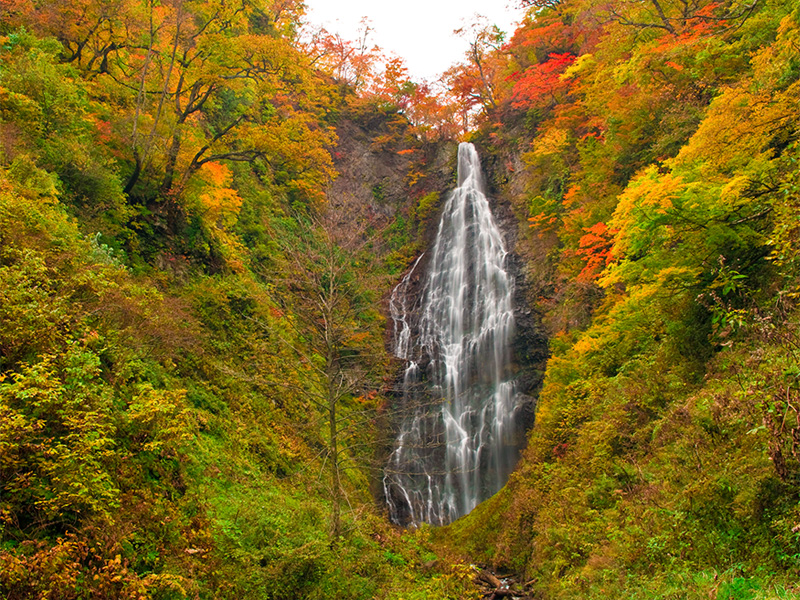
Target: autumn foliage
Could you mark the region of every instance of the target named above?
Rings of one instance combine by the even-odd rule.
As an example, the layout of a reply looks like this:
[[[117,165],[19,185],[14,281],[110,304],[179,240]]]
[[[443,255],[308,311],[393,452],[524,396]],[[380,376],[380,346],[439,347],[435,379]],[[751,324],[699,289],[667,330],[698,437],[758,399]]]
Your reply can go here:
[[[388,232],[386,242],[357,252],[329,244],[346,290],[335,297],[351,306],[342,330],[342,383],[359,373],[358,382],[336,392],[335,445],[328,445],[329,420],[314,400],[328,381],[317,376],[324,349],[307,333],[319,325],[311,307],[324,273],[303,287],[290,274],[293,257],[309,257],[325,236],[307,224],[327,213],[330,204],[344,215],[350,237],[358,226],[384,231],[393,213],[361,222],[349,196],[331,199],[338,126],[359,118],[387,125],[385,134],[369,133],[377,150],[402,158],[404,190],[424,196],[426,147],[456,133],[443,116],[448,110],[426,86],[412,83],[399,60],[372,66],[372,48],[353,54],[349,42],[327,39],[316,49],[300,38],[304,5],[293,0],[217,1],[25,1],[0,3],[0,597],[10,599],[324,597],[371,598],[394,586],[406,562],[418,562],[429,551],[422,537],[410,546],[379,517],[369,492],[388,367],[375,295],[388,286],[387,254],[415,247],[416,239]],[[441,596],[462,581],[446,573],[399,586]],[[338,487],[333,492],[316,474],[335,461]]]
[[[471,564],[494,565],[546,599],[788,598],[797,596],[800,462],[800,308],[800,155],[800,12],[791,0],[525,0],[527,15],[514,33],[481,21],[461,29],[466,54],[436,82],[416,82],[402,61],[374,45],[367,21],[357,41],[307,27],[299,0],[0,0],[0,597],[7,598],[471,598]],[[375,496],[389,432],[389,393],[397,375],[384,347],[385,301],[399,274],[423,251],[447,185],[448,150],[457,138],[480,145],[493,203],[507,203],[521,226],[513,233],[520,317],[539,323],[550,339],[550,357],[524,459],[504,490],[448,529],[401,531],[388,525]],[[519,339],[515,353],[541,352]]]
[[[474,137],[489,153],[496,183],[524,219],[529,283],[551,335],[551,356],[526,457],[505,491],[453,529],[456,540],[487,561],[523,572],[545,598],[670,597],[766,598],[797,594],[789,581],[797,574],[798,515],[794,489],[798,474],[797,369],[797,228],[785,219],[797,207],[799,14],[794,3],[560,0],[527,2],[529,15],[511,38],[461,67],[459,82],[472,82],[461,97],[483,97]],[[474,77],[479,64],[492,66],[488,83]]]
[[[574,63],[575,57],[569,53],[557,54],[552,52],[545,62],[529,67],[523,72],[514,73],[510,78],[514,83],[512,93],[512,107],[518,108],[542,105],[556,104],[562,101],[560,97],[568,91],[569,82],[561,78],[567,67]]]

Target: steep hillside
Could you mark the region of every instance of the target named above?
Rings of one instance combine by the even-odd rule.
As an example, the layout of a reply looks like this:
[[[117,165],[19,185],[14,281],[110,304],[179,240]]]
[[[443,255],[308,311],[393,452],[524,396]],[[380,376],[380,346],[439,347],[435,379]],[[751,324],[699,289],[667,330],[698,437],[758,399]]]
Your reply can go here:
[[[527,269],[551,335],[551,356],[524,462],[503,492],[440,535],[475,559],[518,572],[545,598],[733,598],[794,597],[798,564],[798,483],[797,292],[797,230],[793,214],[797,207],[798,79],[800,18],[793,4],[617,3],[572,2],[534,3],[529,18],[506,46],[482,55],[482,84],[474,63],[455,73],[483,102],[483,117],[476,137],[490,153],[494,184],[510,199],[527,226]]]
[[[418,142],[407,119],[384,102],[378,112],[358,105],[352,92],[343,95],[326,72],[315,70],[294,40],[297,11],[280,3],[248,3],[241,12],[223,3],[20,3],[4,6],[0,66],[0,513],[0,596],[7,598],[393,598],[409,594],[457,596],[465,574],[445,566],[423,572],[413,567],[433,559],[424,534],[389,528],[370,490],[380,466],[374,449],[383,443],[384,388],[392,366],[383,346],[381,299],[419,241],[415,207],[449,176],[447,151],[437,144]],[[362,172],[347,172],[353,156],[364,162]]]

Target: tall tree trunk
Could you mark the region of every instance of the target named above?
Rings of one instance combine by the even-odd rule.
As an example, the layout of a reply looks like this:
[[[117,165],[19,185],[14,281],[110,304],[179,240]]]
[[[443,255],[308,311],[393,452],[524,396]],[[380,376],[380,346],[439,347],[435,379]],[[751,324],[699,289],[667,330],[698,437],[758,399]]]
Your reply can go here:
[[[327,371],[329,426],[330,443],[329,441],[333,514],[331,534],[332,542],[336,544],[341,532],[341,487],[339,463],[338,444],[337,401],[337,395],[335,387],[335,360],[333,349],[329,347],[327,361]]]
[[[169,192],[171,189],[173,184],[178,155],[180,150],[181,143],[179,130],[177,128],[173,135],[172,142],[169,151],[168,151],[164,178],[161,187],[162,192]]]
[[[129,178],[122,192],[128,197],[139,178],[142,168],[142,159],[137,148],[133,146],[134,164],[134,169]]]
[[[669,19],[666,15],[661,5],[658,0],[651,0],[651,3],[654,7],[659,17],[663,24],[664,28],[674,35],[676,34],[675,30],[671,23]]]

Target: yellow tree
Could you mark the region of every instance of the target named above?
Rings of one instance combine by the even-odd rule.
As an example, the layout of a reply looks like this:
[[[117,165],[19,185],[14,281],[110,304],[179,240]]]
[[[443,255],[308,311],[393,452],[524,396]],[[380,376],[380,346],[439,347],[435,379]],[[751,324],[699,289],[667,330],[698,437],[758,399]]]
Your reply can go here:
[[[93,83],[92,92],[106,99],[110,110],[115,111],[114,125],[117,142],[129,156],[125,193],[147,200],[159,196],[177,200],[188,180],[205,164],[222,161],[261,162],[274,174],[282,173],[297,183],[296,192],[314,196],[334,171],[326,149],[334,140],[333,130],[322,123],[327,107],[328,84],[311,69],[309,60],[292,46],[303,4],[295,0],[191,0],[114,2],[59,0],[29,8],[39,32],[55,35],[65,47],[65,59],[78,66]]]

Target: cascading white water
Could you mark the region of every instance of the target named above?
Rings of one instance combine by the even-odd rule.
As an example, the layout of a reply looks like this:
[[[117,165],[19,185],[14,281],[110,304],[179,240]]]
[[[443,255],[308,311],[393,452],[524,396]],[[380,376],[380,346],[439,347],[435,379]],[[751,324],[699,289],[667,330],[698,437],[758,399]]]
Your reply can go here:
[[[400,404],[405,413],[392,454],[385,469],[384,488],[392,521],[402,524],[445,524],[467,513],[503,486],[519,454],[514,414],[519,408],[511,375],[510,341],[514,328],[512,301],[513,282],[505,268],[506,250],[485,194],[478,155],[471,144],[461,143],[458,155],[458,186],[449,197],[444,208],[419,305],[410,307],[407,297],[411,278],[422,256],[395,289],[390,304],[395,327],[395,354],[406,362]]]

